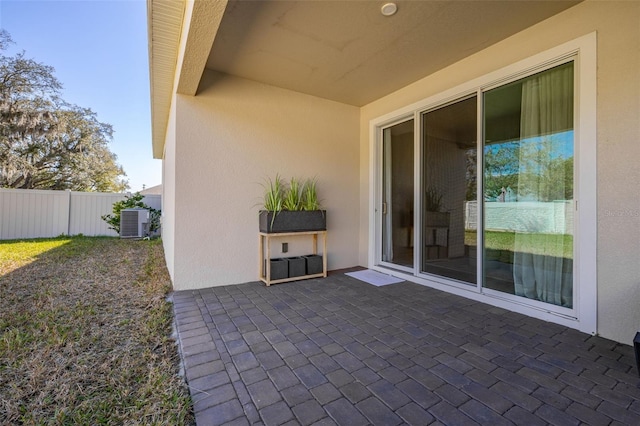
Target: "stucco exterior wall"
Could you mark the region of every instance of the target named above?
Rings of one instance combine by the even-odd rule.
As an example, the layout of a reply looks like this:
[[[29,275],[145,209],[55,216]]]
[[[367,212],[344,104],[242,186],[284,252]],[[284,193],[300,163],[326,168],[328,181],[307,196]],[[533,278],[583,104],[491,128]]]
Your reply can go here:
[[[174,250],[176,230],[176,219],[175,215],[176,197],[176,175],[175,171],[176,151],[176,141],[175,134],[176,124],[175,97],[170,112],[167,129],[164,149],[163,162],[163,174],[162,234],[163,244],[168,271],[172,280],[174,279],[174,268],[175,250]]]
[[[367,264],[369,218],[368,214],[369,194],[370,120],[457,86],[463,83],[594,31],[597,32],[597,185],[598,215],[597,223],[598,311],[598,335],[629,344],[640,327],[640,222],[640,202],[637,185],[640,180],[640,122],[638,118],[640,105],[640,3],[586,1],[428,77],[363,107],[360,119],[360,245],[360,264]]]
[[[258,280],[258,212],[266,179],[279,174],[286,179],[316,177],[319,194],[327,211],[328,243],[328,268],[337,269],[357,265],[358,256],[359,144],[359,109],[354,107],[206,70],[197,97],[177,95],[176,112],[175,177],[174,289],[211,287]],[[310,240],[289,239],[289,255],[309,253],[311,248]],[[280,247],[278,243],[271,248],[278,255]]]

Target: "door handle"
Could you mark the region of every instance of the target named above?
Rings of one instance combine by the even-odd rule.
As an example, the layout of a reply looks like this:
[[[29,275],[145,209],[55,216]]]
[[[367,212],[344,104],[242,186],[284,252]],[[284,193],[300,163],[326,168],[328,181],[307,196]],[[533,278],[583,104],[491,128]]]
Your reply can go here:
[[[387,214],[387,204],[388,203],[384,202],[382,204],[382,214],[385,215]]]

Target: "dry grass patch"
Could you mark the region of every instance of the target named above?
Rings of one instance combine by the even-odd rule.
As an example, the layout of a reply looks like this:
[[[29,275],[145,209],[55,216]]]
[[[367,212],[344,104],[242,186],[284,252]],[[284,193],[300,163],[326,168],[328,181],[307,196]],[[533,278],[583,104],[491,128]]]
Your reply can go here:
[[[193,422],[188,390],[179,376],[177,349],[170,337],[172,316],[171,306],[165,299],[170,287],[160,241],[138,241],[109,238],[79,238],[0,242],[0,424],[188,424]]]

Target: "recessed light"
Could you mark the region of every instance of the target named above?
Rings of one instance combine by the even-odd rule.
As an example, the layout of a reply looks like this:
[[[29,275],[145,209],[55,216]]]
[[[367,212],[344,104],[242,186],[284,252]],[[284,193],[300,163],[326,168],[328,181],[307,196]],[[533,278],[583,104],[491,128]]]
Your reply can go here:
[[[385,4],[381,7],[381,13],[385,16],[390,16],[394,15],[397,11],[397,6],[394,2],[390,2]]]

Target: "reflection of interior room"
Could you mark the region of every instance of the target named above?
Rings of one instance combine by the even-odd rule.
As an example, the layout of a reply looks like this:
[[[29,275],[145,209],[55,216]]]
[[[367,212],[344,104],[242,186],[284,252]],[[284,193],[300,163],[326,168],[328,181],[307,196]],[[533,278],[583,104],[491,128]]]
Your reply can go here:
[[[476,272],[476,230],[475,215],[477,159],[476,126],[476,96],[428,112],[423,115],[423,165],[422,188],[423,192],[422,221],[422,233],[423,247],[421,271],[427,272],[473,284],[477,283]]]
[[[413,234],[414,176],[413,170],[414,164],[414,121],[410,120],[390,128],[391,143],[389,145],[390,152],[385,158],[391,158],[390,170],[391,176],[388,180],[391,187],[391,198],[389,204],[392,232],[386,232],[385,235],[391,235],[393,247],[389,256],[386,260],[398,265],[413,267],[413,250],[414,246]]]

